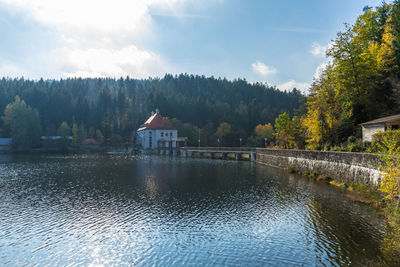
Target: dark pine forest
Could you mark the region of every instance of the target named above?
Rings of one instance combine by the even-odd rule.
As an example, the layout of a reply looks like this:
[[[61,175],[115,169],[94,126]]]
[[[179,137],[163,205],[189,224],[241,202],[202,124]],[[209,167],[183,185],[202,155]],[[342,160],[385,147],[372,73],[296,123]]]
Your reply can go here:
[[[254,129],[257,124],[273,123],[276,117],[283,112],[287,112],[291,114],[300,107],[303,97],[299,91],[294,89],[290,92],[282,92],[273,87],[258,83],[250,84],[245,80],[239,79],[231,81],[219,78],[183,74],[176,76],[167,74],[163,78],[147,79],[140,80],[127,77],[118,79],[106,78],[73,78],[57,80],[44,80],[34,81],[21,78],[17,79],[4,78],[0,80],[0,108],[3,118],[0,122],[0,137],[7,137],[12,136],[12,128],[5,117],[7,105],[14,102],[17,96],[23,101],[30,110],[38,113],[40,127],[33,127],[38,131],[35,135],[57,135],[61,125],[65,128],[66,124],[72,130],[72,134],[78,135],[81,140],[88,137],[94,138],[102,136],[103,140],[112,144],[120,144],[132,141],[132,133],[150,116],[152,111],[159,109],[162,115],[168,117],[178,129],[180,136],[188,137],[188,145],[197,145],[199,128],[201,136],[202,145],[216,145],[217,141],[216,133],[220,125],[226,128],[220,145],[235,146],[239,145],[239,138],[243,140],[242,144],[246,144],[247,140],[251,140],[250,145],[259,145],[260,140],[255,138]]]

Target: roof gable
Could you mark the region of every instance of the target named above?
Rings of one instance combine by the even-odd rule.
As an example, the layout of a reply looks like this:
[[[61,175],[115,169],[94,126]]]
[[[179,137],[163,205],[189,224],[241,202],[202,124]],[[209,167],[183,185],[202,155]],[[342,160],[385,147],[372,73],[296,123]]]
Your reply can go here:
[[[363,123],[360,124],[362,125],[366,125],[379,124],[391,122],[398,121],[400,120],[400,114],[396,114],[398,115],[394,115],[381,118],[370,121]]]
[[[143,124],[141,126],[137,131],[147,130],[154,129],[172,130],[176,130],[176,129],[169,121],[169,120],[163,117],[158,113],[155,113]]]

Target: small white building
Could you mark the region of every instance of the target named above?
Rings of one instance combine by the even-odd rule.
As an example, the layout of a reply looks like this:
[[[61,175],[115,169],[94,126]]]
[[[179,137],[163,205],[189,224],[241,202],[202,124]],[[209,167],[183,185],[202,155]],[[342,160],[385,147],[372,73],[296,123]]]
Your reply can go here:
[[[372,136],[376,133],[382,131],[399,129],[400,127],[400,114],[396,115],[394,115],[377,119],[360,124],[362,128],[362,138],[363,142],[371,142],[372,140]]]
[[[169,122],[169,120],[161,116],[158,111],[157,111],[137,130],[137,142],[142,150],[146,151],[159,150],[163,150],[167,151],[167,153],[177,148],[178,133],[177,129]]]

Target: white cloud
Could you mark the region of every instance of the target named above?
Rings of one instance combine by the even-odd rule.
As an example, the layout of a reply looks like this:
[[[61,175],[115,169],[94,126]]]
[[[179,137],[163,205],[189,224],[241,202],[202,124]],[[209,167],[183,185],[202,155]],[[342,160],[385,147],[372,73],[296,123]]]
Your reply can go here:
[[[324,71],[327,67],[330,64],[327,62],[325,62],[321,64],[316,68],[316,70],[314,74],[314,80],[319,80],[321,77]]]
[[[98,77],[106,77],[108,76],[117,77],[129,75],[138,78],[147,78],[150,76],[161,76],[165,73],[166,65],[157,54],[147,50],[140,49],[133,45],[119,49],[91,48],[86,50],[66,48],[57,51],[65,57],[62,69],[71,70],[63,72],[63,76]]]
[[[136,30],[142,25],[143,21],[148,15],[148,7],[154,4],[169,4],[176,1],[164,1],[150,0],[140,1],[118,0],[111,1],[99,0],[37,0],[33,1],[27,0],[0,0],[0,2],[17,12],[24,12],[37,21],[46,25],[65,30],[88,30],[104,32],[118,30]]]
[[[294,80],[290,80],[290,81],[277,85],[277,88],[282,91],[290,91],[295,88],[300,91],[304,93],[308,93],[307,92],[310,87],[310,83],[304,82],[298,82]]]
[[[317,56],[325,56],[325,53],[327,49],[327,46],[323,46],[320,44],[316,42],[315,41],[312,45],[310,52],[312,55]]]
[[[42,74],[51,73],[56,76],[82,76],[86,77],[101,76],[114,76],[129,75],[133,77],[142,78],[161,75],[171,70],[158,53],[142,47],[146,40],[153,40],[153,22],[150,12],[151,8],[171,13],[184,14],[183,0],[116,0],[112,1],[98,0],[37,0],[33,1],[27,0],[0,0],[2,8],[31,20],[38,24],[38,26],[50,29],[58,46],[49,51],[41,58],[42,62],[38,62],[42,69]],[[13,66],[13,68],[4,73],[12,73],[18,70],[18,66]],[[41,75],[36,71],[36,75]]]
[[[2,61],[1,63],[0,61],[0,72],[3,78],[4,77],[18,77],[23,76],[24,73],[26,73],[26,71],[22,69],[14,63],[6,61]]]
[[[265,65],[264,63],[260,61],[257,61],[253,63],[252,66],[253,71],[260,75],[264,76],[268,76],[275,75],[277,72],[277,70],[272,66]]]

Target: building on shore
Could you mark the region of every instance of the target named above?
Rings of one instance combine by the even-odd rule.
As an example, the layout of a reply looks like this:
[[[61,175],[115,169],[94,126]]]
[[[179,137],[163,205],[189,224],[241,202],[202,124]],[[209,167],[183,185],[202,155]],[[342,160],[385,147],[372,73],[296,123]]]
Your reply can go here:
[[[362,128],[362,138],[363,142],[371,142],[372,140],[372,136],[376,133],[383,131],[391,130],[400,129],[400,114],[396,115],[394,115],[381,118],[370,121],[360,124]]]
[[[178,132],[176,128],[171,124],[169,120],[161,115],[158,110],[152,114],[145,123],[141,125],[137,132],[136,143],[140,149],[145,153],[154,153],[163,154],[175,153],[179,146],[179,142],[183,140],[182,138],[178,138]]]

